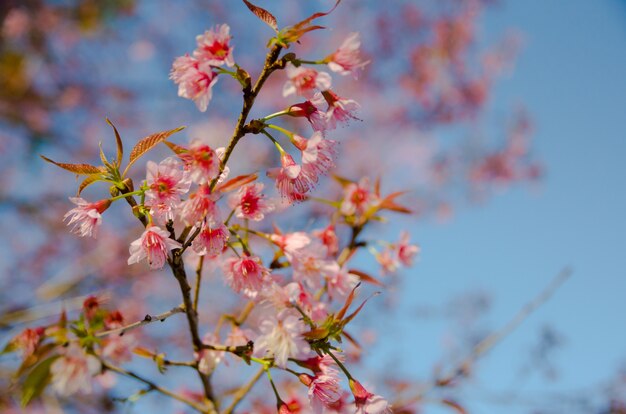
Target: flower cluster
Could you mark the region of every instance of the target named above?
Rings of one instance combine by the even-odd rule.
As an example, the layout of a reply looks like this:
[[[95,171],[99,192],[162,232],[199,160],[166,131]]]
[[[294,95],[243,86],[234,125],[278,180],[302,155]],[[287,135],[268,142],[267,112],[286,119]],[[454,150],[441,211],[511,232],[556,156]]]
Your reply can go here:
[[[268,374],[273,369],[291,373],[305,388],[306,400],[300,407],[310,406],[313,413],[356,413],[383,414],[391,411],[385,399],[366,391],[345,366],[346,357],[337,345],[344,338],[357,343],[344,329],[359,313],[366,302],[352,310],[361,283],[384,284],[360,269],[353,258],[373,242],[362,238],[362,231],[386,211],[409,212],[394,201],[399,194],[382,195],[378,181],[373,187],[367,177],[356,181],[336,178],[344,188],[335,199],[315,198],[327,207],[329,220],[313,230],[284,232],[275,224],[271,231],[266,224],[268,215],[309,199],[320,180],[334,168],[338,143],[325,135],[339,124],[356,118],[357,103],[331,90],[331,75],[314,67],[326,64],[333,73],[356,75],[368,62],[361,58],[359,35],[353,32],[337,51],[318,61],[302,60],[292,53],[281,56],[278,42],[269,54],[260,78],[264,80],[275,71],[285,69],[287,80],[283,88],[283,97],[297,95],[306,99],[274,114],[248,121],[246,111],[241,114],[232,141],[223,148],[215,148],[196,137],[184,146],[167,140],[179,129],[153,134],[143,139],[133,148],[129,165],[121,172],[122,145],[117,130],[118,157],[112,162],[103,157],[103,167],[76,165],[67,168],[89,175],[89,180],[110,182],[112,197],[93,204],[79,198],[70,199],[78,206],[65,216],[81,236],[95,235],[102,214],[114,201],[125,200],[144,227],[141,235],[129,245],[128,265],[146,261],[152,270],[169,265],[180,286],[193,344],[194,361],[182,364],[196,370],[206,384],[217,366],[233,359],[260,364]],[[50,370],[53,387],[62,395],[91,391],[90,379],[104,368],[123,374],[124,370],[111,368],[110,362],[128,362],[133,336],[107,336],[112,332],[125,331],[120,313],[105,313],[96,298],[87,301],[81,318],[71,330],[82,340],[69,339],[65,325],[56,328],[58,339],[72,343],[66,350],[57,354]],[[197,50],[174,61],[171,77],[179,86],[179,96],[194,100],[201,111],[206,110],[218,73],[229,73],[241,83],[239,66],[235,75],[222,67],[235,67],[228,25],[223,24],[197,37]],[[202,307],[199,293],[205,261],[236,300],[248,303],[241,317],[224,316],[213,330],[201,335],[197,316]],[[239,141],[247,132],[267,137],[280,159],[280,165],[268,168],[264,177],[255,172],[231,178],[227,161]],[[375,255],[387,270],[395,270],[399,265],[410,266],[419,249],[403,234],[399,243],[389,245],[388,251]],[[174,154],[158,162],[147,160],[143,183],[136,187],[126,173],[134,162],[159,143],[165,143]],[[45,331],[27,331],[14,342],[26,356],[34,354],[46,336]],[[285,401],[270,376],[279,412],[294,412],[300,395],[287,389]],[[281,115],[308,119],[314,130],[308,138],[297,132],[298,122],[286,126],[279,123]],[[166,364],[163,354],[136,348],[134,353],[152,358],[161,371]],[[195,290],[188,284],[186,263],[197,262]],[[245,105],[253,105],[259,90],[243,85]],[[297,24],[290,32],[279,32],[275,42],[301,37]],[[276,198],[265,194],[266,181],[273,180],[277,191]],[[214,397],[207,392],[203,399],[184,400],[194,407],[195,401],[208,402]],[[342,377],[348,380],[352,395],[342,388]]]

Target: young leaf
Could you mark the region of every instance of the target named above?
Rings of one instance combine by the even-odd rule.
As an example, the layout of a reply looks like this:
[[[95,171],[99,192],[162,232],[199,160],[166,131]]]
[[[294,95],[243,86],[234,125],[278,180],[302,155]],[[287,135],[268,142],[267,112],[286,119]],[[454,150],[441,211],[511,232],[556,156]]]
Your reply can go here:
[[[135,145],[131,151],[129,158],[129,163],[124,172],[123,176],[125,176],[127,171],[134,162],[158,144],[166,140],[170,136],[177,132],[181,131],[185,127],[180,127],[168,131],[164,131],[150,135],[142,139]]]
[[[106,122],[113,128],[116,140],[117,154],[116,152],[115,166],[119,168],[120,165],[122,160],[123,154],[123,144],[120,135],[118,131],[112,122],[107,118],[106,117]]]
[[[174,153],[178,155],[181,154],[188,152],[188,149],[184,147],[168,141],[163,141],[163,143],[171,149]]]
[[[244,175],[238,176],[216,187],[215,191],[228,192],[255,181],[258,177],[258,174],[254,173],[255,174]]]
[[[337,7],[341,0],[337,0],[335,4],[332,9],[327,12],[321,12],[315,13],[307,18],[286,29],[282,32],[280,37],[288,43],[290,43],[298,41],[300,37],[306,33],[315,30],[322,29],[325,27],[316,25],[316,26],[309,25],[312,21],[316,19],[327,15],[334,11],[335,8]]]
[[[40,395],[50,379],[50,365],[59,357],[58,355],[46,359],[36,366],[29,374],[24,382],[21,400],[22,407],[26,407],[32,400]]]
[[[349,268],[348,273],[355,275],[359,277],[361,281],[367,282],[378,286],[384,286],[382,282],[366,273],[355,269],[350,269]]]
[[[264,9],[253,4],[247,0],[243,0],[243,1],[251,12],[268,25],[274,30],[278,31],[277,21],[275,17],[271,13]]]
[[[79,186],[77,193],[77,197],[80,196],[81,192],[88,186],[98,181],[101,181],[101,177],[100,174],[93,174],[88,176],[83,180]]]
[[[99,174],[105,172],[105,169],[102,167],[95,166],[88,164],[79,164],[59,163],[52,160],[42,155],[39,156],[46,161],[55,165],[61,168],[79,175],[84,175]]]

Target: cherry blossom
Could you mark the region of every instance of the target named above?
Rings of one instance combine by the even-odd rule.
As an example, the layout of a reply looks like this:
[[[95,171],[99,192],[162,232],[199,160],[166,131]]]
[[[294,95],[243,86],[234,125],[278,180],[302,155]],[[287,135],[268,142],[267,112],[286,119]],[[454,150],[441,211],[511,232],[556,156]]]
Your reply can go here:
[[[128,262],[129,265],[147,259],[152,269],[158,269],[163,267],[167,259],[170,250],[182,247],[180,243],[169,238],[169,233],[165,230],[153,225],[149,225],[143,233],[140,238],[132,242],[129,249],[130,255]]]
[[[188,192],[191,184],[189,178],[182,168],[182,163],[174,157],[169,157],[157,164],[152,161],[148,161],[147,166],[147,173],[146,184],[148,188],[145,193],[145,204],[151,207],[151,213],[156,216],[168,220],[173,219],[173,210],[181,203],[181,195]]]
[[[204,64],[219,66],[225,64],[230,67],[234,66],[233,47],[229,45],[230,40],[232,37],[230,34],[230,27],[226,24],[216,26],[211,30],[205,31],[205,33],[196,37],[197,44],[197,48],[194,52],[194,57]]]
[[[195,357],[198,362],[198,370],[202,373],[206,375],[210,374],[215,368],[222,360],[224,356],[224,352],[207,349],[204,349],[200,351],[195,353]],[[202,342],[206,344],[214,344],[218,342],[218,339],[216,335],[212,333],[207,333],[202,337]]]
[[[219,209],[216,203],[219,194],[211,192],[208,184],[199,185],[196,192],[189,195],[189,198],[181,203],[178,210],[180,218],[186,225],[191,226],[197,225],[202,221],[206,219],[208,220],[219,221],[221,216]]]
[[[65,350],[63,355],[56,359],[49,368],[52,375],[52,388],[58,393],[63,396],[69,396],[78,393],[83,393],[87,394],[92,391],[91,378],[100,372],[101,368],[101,364],[95,356],[86,354],[80,346],[75,343],[71,343]]]
[[[28,328],[23,331],[16,337],[10,342],[10,346],[15,347],[22,351],[22,358],[25,359],[34,353],[37,347],[43,338],[45,333],[45,328],[40,327],[38,328]]]
[[[72,231],[82,237],[89,236],[96,238],[98,226],[102,223],[101,214],[110,206],[111,202],[105,199],[94,203],[90,203],[79,197],[70,197],[69,200],[78,206],[64,214],[64,220],[70,219],[67,224],[68,226],[73,225]]]
[[[220,222],[219,223],[208,221],[203,223],[201,230],[197,237],[194,240],[192,244],[192,248],[195,253],[201,256],[206,255],[213,257],[221,254],[230,236],[228,229],[224,224]]]
[[[305,194],[314,188],[317,181],[316,177],[311,175],[302,169],[302,165],[296,164],[290,154],[283,153],[281,157],[281,168],[276,168],[268,170],[267,175],[276,180],[276,186],[280,194],[291,203],[295,201],[301,201],[305,199]]]
[[[292,105],[288,110],[288,115],[294,117],[305,117],[310,123],[314,131],[324,132],[327,128],[327,118],[326,113],[320,110],[316,104],[321,104],[325,101],[319,92],[314,95],[314,99],[317,103],[315,104],[311,101],[308,100],[302,103]],[[315,95],[319,98],[315,100]]]
[[[271,315],[262,321],[259,327],[260,334],[255,341],[255,353],[264,356],[267,354],[274,357],[274,364],[282,368],[286,367],[288,358],[303,358],[307,356],[310,351],[309,345],[301,335],[306,331],[306,327],[298,314],[293,313],[288,310],[278,315]]]
[[[399,241],[396,246],[398,259],[402,265],[408,267],[412,266],[415,257],[420,251],[420,246],[409,244],[410,236],[407,232],[402,232]]]
[[[350,183],[345,187],[343,200],[340,209],[341,213],[345,215],[362,214],[373,205],[378,202],[377,196],[371,192],[370,187],[369,179],[366,176],[357,183]]]
[[[357,410],[356,410],[355,414],[391,414],[392,412],[391,405],[382,397],[369,392],[356,380],[350,379],[350,387],[353,393]]]
[[[342,75],[346,75],[352,73],[356,80],[358,76],[358,71],[370,62],[361,59],[359,50],[361,42],[360,43],[359,33],[354,32],[350,34],[346,40],[342,44],[334,53],[328,56],[325,60],[331,70],[339,73]]]
[[[226,282],[234,291],[238,293],[242,292],[249,297],[254,298],[268,281],[269,270],[264,267],[260,258],[256,256],[251,256],[245,255],[239,258],[229,258],[224,262],[223,269],[225,276]]]
[[[234,194],[229,197],[229,206],[235,210],[235,216],[242,219],[247,219],[255,221],[260,221],[264,219],[265,214],[273,211],[275,207],[270,201],[266,199],[262,193],[264,187],[263,183],[254,183],[242,187]]]
[[[176,58],[173,65],[170,77],[178,86],[178,96],[193,100],[200,111],[205,112],[212,97],[212,89],[217,81],[217,74],[211,68],[209,64],[200,62],[187,54],[187,55]]]
[[[357,102],[351,99],[342,98],[330,90],[322,91],[322,96],[328,105],[328,108],[326,114],[327,129],[335,129],[338,123],[346,123],[353,119],[359,120],[354,114],[360,106]],[[317,101],[313,103],[317,105]]]
[[[191,180],[196,183],[201,184],[211,180],[218,175],[220,167],[220,161],[216,152],[208,145],[196,138],[192,140],[187,151],[177,154],[184,163],[184,168],[188,173]]]
[[[301,382],[309,387],[308,394],[313,412],[316,414],[321,414],[326,410],[324,409],[330,407],[341,398],[341,390],[337,371],[332,370],[326,373],[320,373],[315,376],[313,376],[306,374],[301,374],[299,378]]]
[[[331,86],[331,78],[329,74],[325,72],[319,72],[315,69],[303,67],[303,66],[296,67],[291,63],[286,64],[286,72],[288,79],[283,88],[283,96],[286,97],[292,94],[300,95],[306,98],[314,96],[315,90],[324,91],[328,90]]]
[[[336,154],[336,141],[325,139],[321,132],[315,132],[308,140],[295,134],[293,138],[295,144],[302,152],[302,167],[306,174],[313,176],[317,176],[327,173],[330,169],[334,167],[334,158]]]

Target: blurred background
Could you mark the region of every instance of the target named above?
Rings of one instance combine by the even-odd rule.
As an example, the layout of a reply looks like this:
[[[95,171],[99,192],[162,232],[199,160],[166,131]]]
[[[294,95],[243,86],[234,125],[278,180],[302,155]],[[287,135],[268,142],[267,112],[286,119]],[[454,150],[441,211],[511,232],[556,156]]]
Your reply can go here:
[[[336,174],[352,178],[381,176],[386,191],[408,190],[403,202],[416,212],[409,217],[394,217],[378,230],[382,239],[394,240],[406,229],[423,250],[415,267],[385,279],[390,287],[360,318],[359,332],[369,338],[359,371],[373,384],[386,382],[390,391],[420,389],[462,360],[482,340],[503,327],[568,267],[572,275],[551,297],[477,361],[458,383],[433,389],[413,409],[428,413],[626,413],[626,299],[626,219],[626,136],[626,2],[619,0],[580,1],[435,0],[386,2],[346,0],[322,22],[329,29],[307,35],[293,51],[319,57],[337,47],[350,32],[360,31],[363,49],[371,63],[358,81],[334,77],[334,90],[361,103],[360,121],[332,134],[341,144]],[[128,147],[147,134],[187,124],[177,142],[184,143],[197,135],[225,145],[239,107],[238,84],[220,78],[207,113],[199,113],[192,102],[176,97],[176,87],[168,78],[172,60],[193,49],[196,35],[218,23],[230,24],[237,62],[256,76],[271,31],[239,3],[203,0],[3,1],[0,7],[0,301],[0,347],[23,329],[57,317],[63,306],[70,311],[79,309],[86,294],[104,295],[131,320],[168,309],[178,300],[165,283],[156,283],[159,273],[126,266],[128,242],[137,237],[138,228],[128,234],[126,220],[106,220],[98,240],[84,240],[69,234],[61,220],[75,191],[75,178],[42,162],[38,153],[65,162],[96,162],[99,141],[109,153],[113,148],[112,133],[104,118],[113,120]],[[113,405],[103,396],[101,406],[85,399],[57,405],[71,412],[147,412],[162,403],[156,396]],[[330,1],[292,2],[256,1],[275,14],[281,28],[334,4]],[[234,153],[235,172],[263,169],[277,160],[265,142],[250,142],[250,153]],[[0,406],[11,411],[10,358],[1,357]],[[291,104],[278,95],[262,94],[253,116],[262,116]],[[325,213],[312,205],[305,213],[288,216],[292,227],[314,221]],[[153,344],[175,341],[176,332],[152,332],[140,340]],[[380,272],[374,258],[362,256],[358,263],[372,274]],[[107,188],[88,188],[85,198],[97,199]],[[285,77],[279,73],[266,88],[282,88]],[[328,180],[328,191],[340,191]],[[117,387],[112,394],[130,395]],[[124,210],[114,205],[111,216]]]

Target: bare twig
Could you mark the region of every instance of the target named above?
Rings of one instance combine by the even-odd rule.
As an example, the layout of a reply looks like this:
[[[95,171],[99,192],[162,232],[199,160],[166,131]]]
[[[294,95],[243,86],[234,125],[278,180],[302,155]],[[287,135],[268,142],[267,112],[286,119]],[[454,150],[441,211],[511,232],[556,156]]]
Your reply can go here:
[[[183,313],[184,311],[183,307],[179,306],[164,313],[156,315],[147,315],[141,320],[122,327],[105,331],[100,332],[95,335],[97,337],[102,337],[114,334],[121,336],[128,331],[132,330],[136,328],[150,324],[158,321],[162,322],[174,314]]]
[[[558,274],[554,278],[546,288],[537,296],[518,311],[519,312],[500,329],[490,334],[474,347],[467,357],[458,364],[447,374],[438,378],[420,391],[417,396],[407,401],[406,404],[414,403],[423,399],[426,394],[438,387],[447,385],[457,378],[465,375],[469,372],[471,365],[475,363],[478,359],[513,331],[535,311],[539,307],[549,300],[552,296],[572,274],[571,269],[565,268]]]
[[[201,413],[206,413],[208,409],[193,401],[189,400],[179,395],[160,386],[149,380],[138,375],[133,372],[129,371],[111,364],[101,359],[101,362],[104,368],[116,372],[120,374],[137,380],[149,386],[149,389],[160,393],[183,403]]]
[[[240,402],[250,391],[263,374],[265,370],[265,367],[262,367],[247,383],[234,394],[233,399],[231,403],[228,407],[222,414],[231,414]]]

